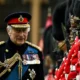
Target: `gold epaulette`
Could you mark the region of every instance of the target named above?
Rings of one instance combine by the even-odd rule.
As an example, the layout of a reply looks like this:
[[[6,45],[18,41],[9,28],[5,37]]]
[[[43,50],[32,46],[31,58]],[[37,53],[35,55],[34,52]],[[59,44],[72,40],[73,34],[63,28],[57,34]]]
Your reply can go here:
[[[4,44],[6,42],[4,41],[0,41],[0,45]]]
[[[25,43],[26,43],[36,48],[41,51],[41,48],[38,46],[30,42],[26,41]]]

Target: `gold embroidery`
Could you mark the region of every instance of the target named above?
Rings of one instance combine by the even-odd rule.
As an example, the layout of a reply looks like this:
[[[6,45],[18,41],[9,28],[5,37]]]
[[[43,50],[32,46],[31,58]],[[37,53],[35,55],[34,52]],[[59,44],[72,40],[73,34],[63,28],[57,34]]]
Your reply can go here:
[[[0,41],[0,45],[4,44],[6,42],[4,41]]]
[[[24,43],[26,43],[36,48],[41,51],[42,51],[40,47],[27,41]]]
[[[15,53],[14,56],[4,61],[4,62],[3,64],[0,60],[0,68],[5,67],[5,69],[0,73],[0,77],[2,77],[8,70],[10,72],[11,71],[11,67],[19,60],[20,61],[22,61],[20,56],[19,53]]]
[[[18,19],[19,22],[23,22],[24,19],[21,14],[20,17]]]

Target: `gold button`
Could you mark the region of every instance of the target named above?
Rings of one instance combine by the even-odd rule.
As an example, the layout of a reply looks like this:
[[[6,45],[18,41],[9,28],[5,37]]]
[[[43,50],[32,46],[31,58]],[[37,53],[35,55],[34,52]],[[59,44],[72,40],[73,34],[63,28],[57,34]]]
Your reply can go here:
[[[8,72],[11,72],[11,69],[8,69]]]
[[[28,69],[29,73],[31,70],[32,69]]]
[[[6,48],[5,52],[9,52],[8,48],[7,50]]]

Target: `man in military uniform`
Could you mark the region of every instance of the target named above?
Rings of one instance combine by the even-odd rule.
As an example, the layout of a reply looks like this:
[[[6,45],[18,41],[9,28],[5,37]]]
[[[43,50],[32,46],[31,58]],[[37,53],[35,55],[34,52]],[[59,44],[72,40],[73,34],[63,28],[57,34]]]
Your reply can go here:
[[[35,45],[27,41],[26,42],[28,35],[28,34],[30,30],[30,26],[29,22],[31,19],[31,15],[29,13],[25,12],[16,12],[14,13],[13,13],[9,15],[5,18],[5,22],[7,23],[7,32],[9,36],[9,38],[6,42],[2,41],[4,42],[0,42],[0,80],[44,80],[43,69],[43,63],[42,54],[39,48],[40,47],[38,47]]]

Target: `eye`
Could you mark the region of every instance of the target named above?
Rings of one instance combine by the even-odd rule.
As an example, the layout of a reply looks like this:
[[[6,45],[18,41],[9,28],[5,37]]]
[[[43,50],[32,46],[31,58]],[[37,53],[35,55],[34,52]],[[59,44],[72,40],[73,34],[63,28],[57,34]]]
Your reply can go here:
[[[25,31],[29,32],[30,31],[30,27],[26,28],[15,28],[17,29],[14,28],[15,31],[19,33],[20,32],[27,32]]]
[[[19,29],[16,30],[17,32],[21,32],[21,30]]]
[[[18,33],[22,31],[23,30],[19,29],[13,29]]]
[[[29,32],[30,31],[30,27],[26,28],[25,30],[25,28],[21,30],[24,32],[26,31]]]

